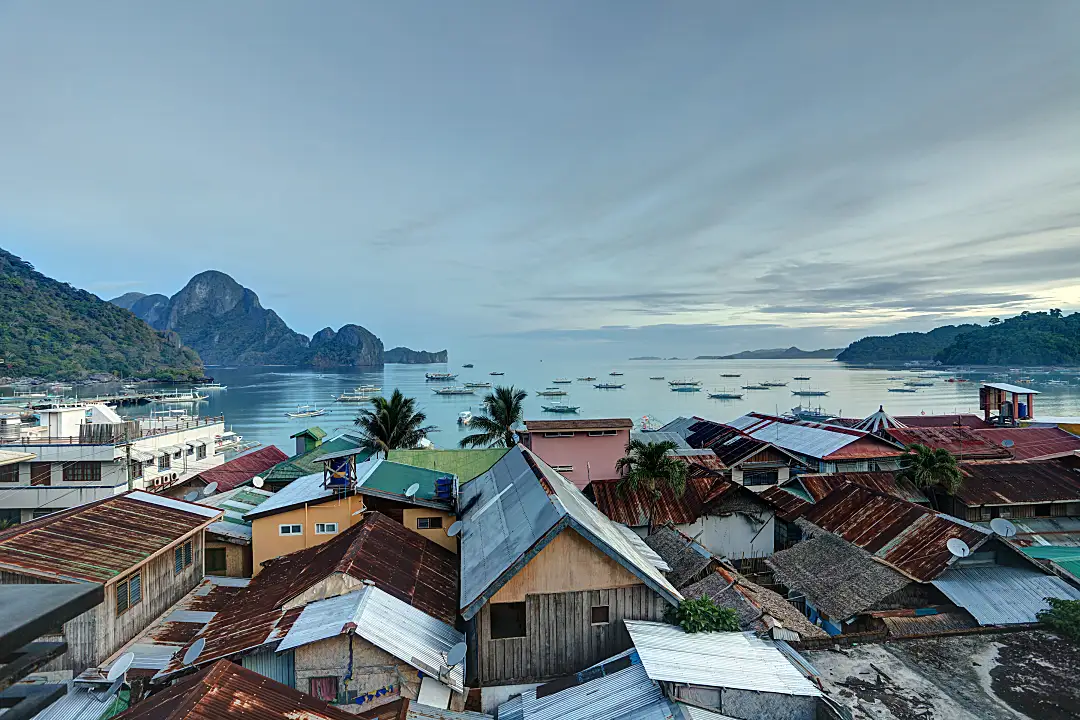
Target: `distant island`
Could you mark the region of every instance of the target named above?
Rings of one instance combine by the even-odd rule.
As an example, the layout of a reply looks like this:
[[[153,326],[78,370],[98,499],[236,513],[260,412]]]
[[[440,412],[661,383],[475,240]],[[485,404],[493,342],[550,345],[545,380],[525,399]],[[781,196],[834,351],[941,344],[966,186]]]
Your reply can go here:
[[[631,357],[627,359],[630,361],[637,361],[662,360],[663,358],[656,356],[640,356],[636,357]]]
[[[925,333],[905,333],[889,336],[867,337],[853,343],[839,355],[838,360],[852,364],[914,362],[937,362],[948,365],[1009,366],[1080,366],[1080,312],[1065,316],[1059,309],[1046,312],[1028,312],[1003,320],[994,317],[988,325],[971,324],[940,327]]]
[[[842,348],[830,349],[823,349],[806,351],[794,346],[787,348],[764,349],[743,351],[735,354],[718,356],[712,355],[704,355],[694,358],[700,360],[745,360],[804,359],[834,359],[842,352]]]

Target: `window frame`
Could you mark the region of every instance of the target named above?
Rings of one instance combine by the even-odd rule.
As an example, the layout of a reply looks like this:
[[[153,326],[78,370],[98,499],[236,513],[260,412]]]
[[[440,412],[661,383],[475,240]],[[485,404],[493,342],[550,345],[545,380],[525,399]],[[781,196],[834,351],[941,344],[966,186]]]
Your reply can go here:
[[[20,470],[19,470],[21,463],[14,463],[0,466],[0,483],[15,483],[19,482]]]
[[[189,539],[188,541],[183,544],[184,568],[189,567],[193,564],[194,558],[193,541]]]
[[[226,548],[207,548],[204,550],[205,568],[206,574],[216,574],[220,575],[227,572],[227,552]],[[215,565],[211,566],[211,557],[215,558],[220,557],[222,561],[220,565]]]
[[[610,429],[606,430],[596,430],[588,431],[588,437],[611,437],[619,435],[619,430]]]
[[[156,466],[158,473],[170,470],[171,466],[171,455],[167,453],[157,456]]]
[[[488,631],[490,640],[506,640],[528,638],[528,632],[526,606],[526,602],[510,602],[508,603],[489,603]],[[520,621],[520,634],[506,634],[508,621],[516,626],[509,631],[516,632],[518,621]],[[496,632],[496,623],[500,624],[498,634]],[[520,617],[511,617],[511,613]]]
[[[196,445],[196,460],[201,460],[206,459],[207,453],[206,444]]]
[[[183,548],[178,544],[174,549],[173,564],[173,569],[174,575],[178,575],[182,573],[184,568],[183,557]]]
[[[315,525],[315,535],[333,535],[339,533],[339,524],[336,522],[317,522]],[[326,529],[330,526],[334,526],[332,530]]]
[[[120,581],[116,583],[115,587],[116,599],[116,616],[119,617],[136,606],[142,601],[141,582],[141,569],[130,574]],[[132,581],[135,581],[135,597],[132,601]],[[121,607],[121,597],[123,597],[123,607]]]
[[[332,703],[336,702],[340,689],[340,682],[338,676],[314,676],[309,678],[309,690],[308,694],[313,697],[327,703]],[[328,699],[315,693],[314,684],[319,681],[326,681],[333,680],[334,697]]]
[[[30,462],[30,486],[40,486],[44,487],[51,486],[52,472],[52,462]],[[42,473],[43,469],[46,472]]]
[[[443,529],[443,518],[440,516],[425,516],[416,518],[416,530],[439,530]],[[420,525],[423,521],[424,525]]]
[[[64,464],[62,472],[62,481],[66,483],[90,483],[95,482],[100,483],[102,480],[101,463],[94,461],[76,461]]]
[[[570,438],[575,436],[575,432],[571,431],[552,431],[548,432],[544,432],[543,435],[544,438]]]
[[[591,606],[590,623],[593,626],[607,625],[610,624],[610,605],[604,604],[606,605],[595,605]],[[597,620],[597,610],[602,610],[603,620]]]
[[[298,523],[286,523],[284,524],[279,524],[278,531],[279,536],[303,536],[303,525]],[[293,528],[297,528],[295,532],[292,531]],[[289,527],[288,531],[283,530]]]

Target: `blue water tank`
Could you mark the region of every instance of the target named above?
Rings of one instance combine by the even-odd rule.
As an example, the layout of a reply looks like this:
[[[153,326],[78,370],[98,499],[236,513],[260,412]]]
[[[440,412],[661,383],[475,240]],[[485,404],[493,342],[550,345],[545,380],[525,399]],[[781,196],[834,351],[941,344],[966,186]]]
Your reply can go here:
[[[1027,403],[1017,403],[1018,412],[1017,413],[1017,417],[1020,419],[1024,419],[1028,417],[1027,408]]]

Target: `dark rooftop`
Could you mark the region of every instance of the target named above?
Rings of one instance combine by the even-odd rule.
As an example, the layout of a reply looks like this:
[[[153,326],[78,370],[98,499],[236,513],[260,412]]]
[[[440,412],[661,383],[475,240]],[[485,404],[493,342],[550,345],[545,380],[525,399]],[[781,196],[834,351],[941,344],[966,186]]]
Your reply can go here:
[[[921,428],[892,428],[886,431],[892,438],[908,447],[917,444],[934,449],[944,449],[956,456],[961,457],[965,460],[990,459],[1008,459],[1012,457],[1009,450],[982,437],[976,431],[962,427],[925,427]]]
[[[249,481],[254,477],[269,470],[279,463],[288,459],[287,455],[273,444],[245,454],[226,462],[219,466],[205,470],[199,473],[198,477],[206,483],[217,483],[219,492],[224,492],[235,488]]]
[[[529,420],[525,422],[526,428],[529,432],[535,432],[569,430],[629,429],[633,427],[633,421],[628,418],[608,418],[604,419],[589,419]]]
[[[965,477],[960,489],[955,494],[956,498],[969,507],[984,505],[1009,505],[1031,503],[1080,502],[1080,474],[1057,461],[1029,462],[1018,461],[987,463],[967,463],[960,467]]]

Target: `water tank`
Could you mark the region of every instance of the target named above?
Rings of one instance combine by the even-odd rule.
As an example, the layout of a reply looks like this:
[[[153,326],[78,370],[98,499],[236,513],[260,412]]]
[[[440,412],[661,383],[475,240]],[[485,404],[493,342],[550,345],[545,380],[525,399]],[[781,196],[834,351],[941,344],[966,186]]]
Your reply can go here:
[[[1024,419],[1028,417],[1027,408],[1027,403],[1017,403],[1017,407],[1018,411],[1017,416],[1020,419]]]

